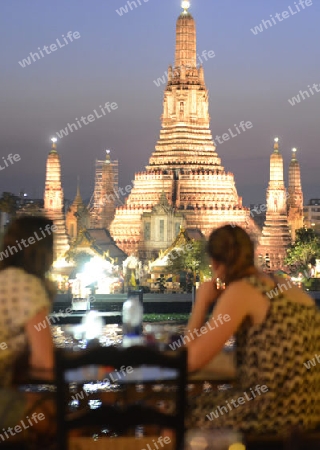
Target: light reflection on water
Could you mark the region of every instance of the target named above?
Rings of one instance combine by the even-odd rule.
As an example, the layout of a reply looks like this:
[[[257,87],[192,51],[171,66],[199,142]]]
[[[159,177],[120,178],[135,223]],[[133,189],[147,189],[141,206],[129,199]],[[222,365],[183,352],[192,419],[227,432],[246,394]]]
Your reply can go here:
[[[72,325],[58,326],[53,325],[52,328],[53,339],[56,347],[65,348],[86,348],[87,342],[83,337],[83,333],[77,331],[77,326]],[[101,346],[121,345],[123,336],[122,335],[122,327],[117,324],[104,325],[102,333],[99,337],[99,342]],[[156,326],[162,327],[166,333],[174,332],[175,335],[179,336],[183,336],[185,330],[185,326],[180,324],[175,325],[170,323],[170,325],[158,323]],[[225,350],[234,350],[235,340],[232,336],[225,344]],[[149,324],[144,324],[144,329],[152,328],[156,324]]]
[[[82,386],[82,394],[78,398],[79,392],[77,383],[69,383],[69,391],[71,398],[68,404],[70,412],[79,410],[85,404],[91,409],[98,409],[101,405],[103,401],[99,397],[99,393],[116,393],[125,389],[115,382],[110,383],[105,381],[86,383]],[[87,342],[79,331],[74,334],[75,326],[68,325],[62,326],[53,325],[52,328],[53,339],[56,347],[63,348],[83,349],[87,347]],[[99,337],[99,342],[101,346],[121,345],[122,341],[122,327],[119,325],[110,324],[104,326],[102,333]],[[21,386],[21,390],[25,392],[55,392],[55,385],[44,384],[42,385],[31,385]],[[104,428],[90,435],[95,442],[102,437],[116,437],[119,435],[113,430],[108,428]],[[181,324],[173,325],[172,323],[169,325],[163,325],[167,332],[174,332],[176,339],[183,336],[185,327]],[[151,386],[152,391],[156,393],[168,393],[173,391],[178,387],[164,384],[158,383]],[[236,341],[232,338],[226,342],[224,350],[233,351]],[[209,392],[213,390],[213,386],[206,381],[203,385],[203,392]],[[225,384],[214,387],[220,391],[230,389],[231,385]],[[145,431],[142,427],[136,427],[136,435],[143,436]],[[145,385],[136,385],[137,392],[144,392]],[[195,388],[195,384],[187,384],[188,392],[192,392]],[[148,324],[144,324],[144,330],[148,329]]]
[[[57,325],[51,327],[55,346],[60,348],[81,349],[86,348],[88,342],[84,339],[79,338],[79,334],[75,339],[73,331],[75,327],[70,325],[62,326],[56,326]],[[112,324],[104,326],[102,334],[99,338],[99,343],[103,346],[120,345],[122,342],[122,326]],[[93,394],[97,394],[100,392],[117,392],[123,389],[119,384],[107,382],[95,382],[93,383],[86,383],[83,387],[86,397]],[[55,392],[55,386],[47,384],[41,385],[26,385],[19,387],[26,392]],[[172,386],[166,386],[161,384],[153,385],[153,390],[159,392],[172,389]],[[235,341],[233,337],[226,342],[224,350],[231,351],[234,349]],[[185,326],[180,324],[174,327],[175,334],[183,336]],[[77,385],[74,383],[70,383],[69,389],[71,394],[77,392]],[[77,400],[72,400],[70,403],[71,408],[77,408],[79,401]],[[222,390],[229,389],[231,385],[220,385],[217,390]],[[209,383],[204,386],[204,390],[208,391],[212,389]],[[93,398],[92,408],[98,407]],[[172,324],[170,324],[170,329],[173,329]]]

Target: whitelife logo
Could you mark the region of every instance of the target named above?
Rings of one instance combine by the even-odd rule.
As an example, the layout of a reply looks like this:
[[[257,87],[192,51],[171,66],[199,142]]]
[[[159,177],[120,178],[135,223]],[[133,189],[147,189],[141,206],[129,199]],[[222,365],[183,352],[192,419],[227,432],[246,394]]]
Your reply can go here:
[[[5,158],[6,157],[2,157],[3,161],[4,167],[0,164],[0,171],[5,169],[6,168],[10,166],[9,163],[9,161],[12,166],[15,162],[17,162],[21,160],[21,158],[19,154],[16,154],[12,155],[11,153]]]
[[[8,427],[6,431],[3,427],[3,432],[0,436],[0,437],[3,443],[6,439],[10,439],[10,436],[14,436],[19,433],[33,426],[39,422],[37,421],[41,421],[45,419],[45,418],[44,414],[40,413],[36,413],[34,412],[31,417],[27,416],[26,417],[26,421],[28,421],[29,425],[26,424],[24,420],[21,420],[19,424],[13,427]]]
[[[271,15],[270,14],[271,20],[267,19],[268,20],[262,20],[262,23],[250,30],[255,35],[262,33],[266,29],[270,28],[287,19],[295,15],[308,7],[312,6],[313,4],[312,0],[300,0],[299,3],[295,2],[294,3],[295,6],[288,6],[288,11],[286,10],[281,13],[276,13],[275,16]]]
[[[45,46],[41,49],[39,46],[38,49],[39,53],[37,52],[34,53],[30,52],[28,57],[18,62],[22,68],[24,68],[32,64],[32,62],[35,62],[57,50],[59,49],[57,48],[62,48],[69,44],[69,41],[73,43],[73,39],[77,40],[81,37],[80,33],[77,31],[73,32],[69,31],[66,38],[63,34],[62,36],[64,43],[64,44],[60,42],[61,41],[57,38],[55,42],[49,46]],[[49,50],[50,47],[50,52]]]
[[[8,246],[6,250],[0,252],[0,261],[2,261],[4,257],[5,258],[9,257],[9,254],[13,256],[13,249],[17,254],[19,250],[22,251],[24,246],[24,248],[26,248],[33,244],[37,241],[39,241],[46,237],[46,233],[49,235],[54,232],[58,230],[56,225],[51,225],[47,224],[44,231],[40,226],[39,233],[40,235],[40,231],[43,237],[39,236],[37,232],[34,232],[34,236],[35,237],[31,236],[27,240],[25,239],[21,239],[19,243],[16,239],[17,247],[15,245],[11,246]],[[28,240],[28,245],[27,243]]]
[[[110,194],[106,196],[106,202],[109,203],[113,203],[117,201],[121,202],[120,201],[120,195],[123,196],[124,196],[130,193],[134,186],[135,181],[133,180],[131,180],[131,185],[128,185],[124,188],[118,187],[117,192],[114,187],[113,190],[114,194]]]
[[[61,139],[65,136],[69,136],[69,129],[71,133],[72,132],[77,131],[78,127],[82,128],[80,121],[85,125],[87,125],[92,122],[93,122],[97,119],[95,118],[100,118],[107,115],[106,114],[105,108],[110,114],[111,110],[115,110],[118,109],[118,105],[114,102],[110,103],[111,102],[106,102],[104,108],[100,105],[99,106],[103,115],[99,115],[96,109],[93,110],[94,115],[90,114],[86,117],[82,116],[80,119],[76,118],[75,119],[78,125],[78,126],[74,123],[68,123],[66,128],[63,129],[56,133],[56,134],[60,140]]]
[[[211,413],[206,415],[207,418],[211,421],[215,420],[214,419],[219,417],[219,415],[224,415],[224,413],[226,414],[233,409],[231,405],[229,404],[231,403],[232,404],[234,408],[238,408],[240,405],[244,405],[246,401],[251,401],[257,397],[256,392],[260,397],[263,393],[269,392],[268,391],[268,387],[265,385],[259,386],[261,385],[256,385],[254,389],[250,388],[250,391],[252,395],[252,397],[250,397],[250,392],[248,397],[247,392],[244,392],[244,397],[238,397],[235,401],[234,399],[230,400],[230,403],[229,402],[228,400],[224,401],[226,402],[229,409],[229,411],[226,406],[219,406],[216,410],[211,412]],[[254,393],[255,390],[256,393]]]
[[[117,13],[120,17],[127,13],[131,10],[139,8],[137,7],[143,5],[142,0],[130,1],[128,0],[126,5],[123,6],[116,10]],[[143,0],[144,3],[146,3],[150,0]],[[134,9],[133,7],[134,5]],[[128,9],[130,8],[130,10]]]
[[[314,94],[316,93],[320,93],[320,84],[314,83],[312,87],[309,84],[308,87],[310,92],[309,94],[309,92],[306,90],[304,91],[300,90],[298,94],[290,99],[288,99],[288,103],[289,102],[291,106],[295,106],[295,105],[300,103],[308,98],[310,98],[310,94],[311,92],[312,96],[316,95]],[[314,92],[315,89],[316,92]]]
[[[196,337],[200,337],[201,335],[205,334],[210,330],[217,328],[225,323],[226,322],[230,322],[231,318],[228,314],[221,315],[223,314],[219,314],[216,320],[213,316],[211,320],[212,320],[215,326],[212,326],[208,320],[205,325],[200,328],[200,330],[196,329],[195,327],[193,331],[188,330],[188,333],[185,333],[185,336],[181,335],[179,339],[175,341],[171,344],[169,344],[170,349],[174,351],[175,350],[183,345],[186,345],[186,340],[189,344],[191,342],[190,341],[195,339],[194,333]],[[219,320],[220,324],[217,322]]]
[[[237,134],[234,134],[230,127],[228,130],[229,133],[225,133],[222,135],[222,139],[221,141],[221,136],[217,135],[216,134],[215,140],[217,140],[219,144],[222,144],[232,138],[236,137],[241,134],[241,132],[239,128],[241,128],[242,132],[244,132],[247,130],[251,129],[253,126],[252,122],[250,121],[245,121],[247,122],[241,121],[238,127],[236,124],[234,126],[237,132]]]
[[[316,354],[315,353],[315,357],[310,360],[308,360],[308,361],[304,363],[304,365],[309,371],[311,367],[315,367],[317,363],[320,363],[320,356]]]

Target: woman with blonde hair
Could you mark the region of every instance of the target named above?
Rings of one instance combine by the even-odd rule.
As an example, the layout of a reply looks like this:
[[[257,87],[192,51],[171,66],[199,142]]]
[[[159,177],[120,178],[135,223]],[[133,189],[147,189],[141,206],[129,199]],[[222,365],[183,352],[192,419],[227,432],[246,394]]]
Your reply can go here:
[[[194,334],[188,345],[188,370],[193,371],[200,369],[222,350],[226,341],[234,335],[236,340],[236,358],[237,382],[234,388],[221,392],[206,393],[190,401],[188,412],[187,426],[193,428],[226,428],[265,433],[270,431],[280,433],[286,431],[288,427],[299,426],[303,429],[312,429],[320,425],[320,364],[309,367],[308,362],[319,352],[320,324],[319,312],[313,299],[304,292],[284,279],[279,279],[261,272],[254,264],[254,245],[247,233],[241,227],[226,225],[212,232],[208,240],[207,249],[212,264],[213,280],[202,284],[198,290],[195,305],[187,329]],[[209,309],[215,303],[212,316],[202,331]],[[225,283],[225,290],[217,290],[217,277]],[[218,317],[226,319],[216,327]]]

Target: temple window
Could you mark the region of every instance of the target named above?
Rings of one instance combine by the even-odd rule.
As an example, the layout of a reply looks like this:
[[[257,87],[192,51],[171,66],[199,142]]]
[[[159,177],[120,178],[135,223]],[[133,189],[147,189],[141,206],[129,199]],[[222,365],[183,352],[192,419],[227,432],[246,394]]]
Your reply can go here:
[[[184,102],[180,102],[180,119],[184,118]]]
[[[145,222],[144,225],[144,239],[147,241],[149,241],[151,237],[151,223],[149,222]]]
[[[164,240],[164,221],[162,218],[159,222],[159,239],[162,243]]]

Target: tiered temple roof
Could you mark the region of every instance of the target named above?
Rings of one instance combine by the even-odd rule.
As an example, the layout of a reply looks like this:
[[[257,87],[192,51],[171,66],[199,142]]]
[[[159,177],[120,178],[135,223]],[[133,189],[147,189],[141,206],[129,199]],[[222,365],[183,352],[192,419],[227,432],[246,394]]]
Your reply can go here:
[[[215,227],[228,223],[235,223],[256,233],[257,229],[248,210],[242,206],[242,198],[238,196],[233,174],[225,171],[217,152],[210,129],[208,94],[204,79],[203,67],[197,67],[196,38],[196,24],[186,7],[177,20],[176,37],[175,68],[169,67],[168,76],[168,83],[165,89],[161,131],[159,139],[145,171],[136,174],[133,188],[124,206],[117,208],[114,220],[111,225],[110,230],[117,244],[128,254],[137,253],[145,240],[142,224],[142,213],[150,211],[159,201],[163,191],[173,208],[182,212],[185,218],[187,228],[198,228],[207,237]],[[163,251],[167,243],[163,242]]]
[[[292,151],[292,156],[291,161],[289,167],[289,174],[288,197],[288,219],[291,232],[291,236],[293,241],[295,241],[296,235],[296,230],[303,227],[303,194],[301,185],[301,181],[300,166],[298,161],[296,157],[296,151],[295,147]]]
[[[273,271],[284,268],[284,259],[286,255],[286,250],[291,242],[291,237],[288,224],[287,211],[287,199],[288,195],[284,185],[283,159],[279,149],[278,139],[276,137],[274,145],[274,150],[270,158],[270,179],[267,191],[267,207],[266,218],[259,244],[259,254],[267,263],[266,269]]]
[[[69,241],[67,233],[64,213],[63,209],[64,203],[64,197],[61,182],[61,167],[59,155],[56,148],[56,140],[53,139],[51,150],[48,156],[46,168],[46,176],[44,198],[44,208],[46,216],[52,219],[57,228],[54,234],[54,258],[58,259],[64,255],[69,248]]]

